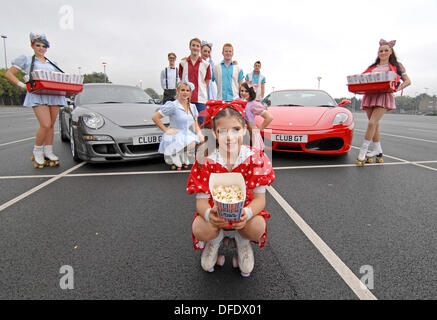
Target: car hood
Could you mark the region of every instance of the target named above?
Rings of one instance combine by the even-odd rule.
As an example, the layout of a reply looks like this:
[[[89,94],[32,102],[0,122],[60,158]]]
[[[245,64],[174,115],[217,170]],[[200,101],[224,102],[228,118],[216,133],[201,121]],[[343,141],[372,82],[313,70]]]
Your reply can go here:
[[[117,103],[112,104],[95,104],[81,105],[82,108],[98,113],[107,119],[119,126],[134,126],[155,125],[152,119],[154,113],[160,109],[160,105],[152,104],[139,104]],[[168,117],[164,117],[162,120],[164,124],[170,123]]]
[[[268,127],[273,129],[288,128],[297,128],[301,127],[307,128],[316,126],[325,113],[329,112],[331,108],[325,107],[287,107],[285,106],[279,107],[272,106],[267,109],[272,115],[274,119],[273,120]]]

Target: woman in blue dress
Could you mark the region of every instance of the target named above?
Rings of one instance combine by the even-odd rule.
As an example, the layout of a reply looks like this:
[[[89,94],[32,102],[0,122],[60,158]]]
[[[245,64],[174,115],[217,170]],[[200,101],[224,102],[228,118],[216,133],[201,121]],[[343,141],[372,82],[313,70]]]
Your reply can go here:
[[[60,108],[66,105],[66,100],[64,96],[44,95],[40,95],[27,92],[23,106],[32,108],[39,122],[39,128],[36,133],[35,143],[33,151],[33,157],[35,161],[35,167],[43,168],[47,159],[59,165],[59,158],[53,152],[54,127]],[[31,46],[34,51],[34,63],[33,70],[42,70],[55,72],[58,71],[55,66],[48,61],[45,57],[46,52],[49,47],[49,42],[44,34],[38,34],[30,33],[30,40]],[[15,76],[21,71],[29,75],[33,58],[33,56],[29,56],[21,55],[12,61],[12,67],[6,72],[5,77],[16,85],[26,89],[26,85]]]
[[[170,165],[173,170],[181,170],[183,165],[187,169],[190,162],[188,153],[194,152],[196,144],[203,142],[204,140],[201,130],[197,121],[198,113],[196,106],[190,103],[190,98],[194,85],[186,80],[177,84],[177,89],[176,100],[167,102],[153,115],[152,119],[155,123],[164,133],[159,148],[159,152],[164,155],[165,162]],[[170,120],[170,126],[166,127],[161,120],[164,116],[168,116]]]

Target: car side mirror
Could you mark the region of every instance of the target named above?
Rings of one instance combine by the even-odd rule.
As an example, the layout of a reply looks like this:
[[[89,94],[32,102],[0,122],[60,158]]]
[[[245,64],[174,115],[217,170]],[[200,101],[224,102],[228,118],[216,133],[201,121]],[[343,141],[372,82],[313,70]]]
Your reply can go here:
[[[343,100],[339,103],[338,104],[339,107],[343,107],[352,103],[350,102],[352,101],[345,99]]]
[[[154,99],[155,104],[161,104],[161,99]]]
[[[152,99],[149,99],[148,103],[151,104],[155,104],[155,100],[151,98]]]

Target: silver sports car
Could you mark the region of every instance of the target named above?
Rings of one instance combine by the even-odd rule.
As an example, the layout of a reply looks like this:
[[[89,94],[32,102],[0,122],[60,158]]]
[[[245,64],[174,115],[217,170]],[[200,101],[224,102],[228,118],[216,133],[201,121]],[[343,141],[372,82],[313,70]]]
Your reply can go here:
[[[62,140],[70,142],[72,156],[75,161],[101,162],[134,160],[143,159],[159,156],[158,149],[163,133],[154,123],[150,117],[159,109],[159,105],[140,88],[131,86],[108,84],[85,84],[82,92],[75,97],[73,103],[62,109],[59,115],[59,125]],[[164,124],[169,124],[169,118],[163,117]]]

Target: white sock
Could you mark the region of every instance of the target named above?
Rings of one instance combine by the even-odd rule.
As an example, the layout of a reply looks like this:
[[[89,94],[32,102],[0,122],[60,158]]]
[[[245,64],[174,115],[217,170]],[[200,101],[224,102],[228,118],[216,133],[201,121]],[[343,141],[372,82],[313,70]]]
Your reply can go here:
[[[381,144],[378,140],[378,142],[374,142],[374,149],[372,149],[378,152],[378,153],[382,153],[382,149]]]
[[[51,145],[44,145],[44,152],[48,153],[49,152],[53,152],[53,146]]]
[[[222,241],[224,237],[224,233],[222,229],[221,229],[218,236],[214,239],[210,240],[209,242],[213,244],[218,244]]]
[[[43,152],[44,148],[43,144],[42,146],[40,146],[34,145],[34,147],[33,151],[36,152]]]
[[[367,151],[369,148],[369,146],[371,142],[372,141],[366,140],[365,139],[360,149],[360,151],[368,152]]]
[[[375,150],[375,142],[372,141],[369,146],[368,150]]]
[[[249,244],[250,240],[243,238],[238,231],[235,231],[235,239],[237,243],[238,244],[243,246]]]

